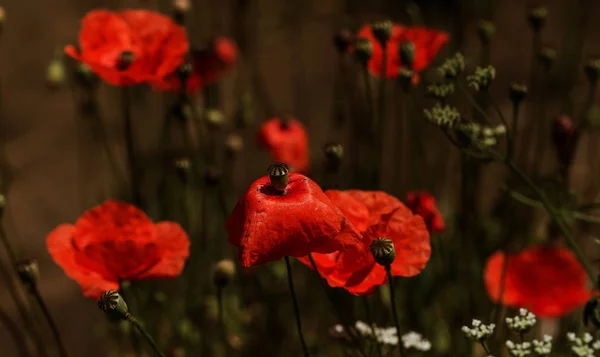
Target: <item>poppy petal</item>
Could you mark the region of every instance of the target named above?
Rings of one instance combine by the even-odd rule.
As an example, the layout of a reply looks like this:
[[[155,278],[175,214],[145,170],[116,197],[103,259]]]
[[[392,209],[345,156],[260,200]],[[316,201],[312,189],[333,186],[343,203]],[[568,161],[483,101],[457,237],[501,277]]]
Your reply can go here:
[[[368,226],[374,225],[379,223],[382,216],[400,208],[404,209],[406,211],[408,210],[399,199],[382,191],[347,190],[346,193],[360,202],[366,207],[369,213],[369,217]]]
[[[331,200],[350,221],[353,225],[355,229],[361,232],[365,231],[367,229],[369,221],[369,211],[364,204],[347,191],[331,190],[326,190],[325,193]]]
[[[189,256],[189,252],[190,242],[187,234],[178,223],[171,222],[160,222],[155,225],[158,248],[161,253],[159,262],[144,273],[138,275],[137,279],[152,279],[176,277],[180,275],[185,265],[186,261]]]

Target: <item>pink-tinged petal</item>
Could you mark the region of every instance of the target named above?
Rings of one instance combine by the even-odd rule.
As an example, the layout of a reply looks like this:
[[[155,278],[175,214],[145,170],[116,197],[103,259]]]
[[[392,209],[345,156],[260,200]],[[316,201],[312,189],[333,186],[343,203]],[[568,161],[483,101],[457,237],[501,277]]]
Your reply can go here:
[[[189,252],[190,242],[187,234],[178,223],[170,222],[160,222],[155,225],[156,231],[158,249],[160,252],[160,261],[147,271],[137,276],[137,279],[147,279],[170,278],[179,276],[184,268],[186,260],[189,256]]]

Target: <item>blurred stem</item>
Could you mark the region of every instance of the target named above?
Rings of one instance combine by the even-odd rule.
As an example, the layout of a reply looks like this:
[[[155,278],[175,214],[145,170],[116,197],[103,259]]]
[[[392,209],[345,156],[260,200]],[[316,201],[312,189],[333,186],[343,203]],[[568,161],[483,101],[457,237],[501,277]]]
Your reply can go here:
[[[491,126],[492,125],[488,118],[486,111],[482,108],[478,102],[468,90],[460,81],[456,81],[458,87],[463,93],[467,99],[473,107],[479,114],[479,118],[486,124]]]
[[[20,330],[18,326],[3,309],[0,308],[0,324],[4,325],[4,326],[11,337],[15,345],[19,357],[26,357],[31,356],[26,340],[26,335]]]
[[[166,357],[160,350],[153,338],[149,335],[136,318],[130,314],[128,314],[126,319],[133,325],[134,325],[137,329],[150,345],[153,350],[156,354],[157,356],[162,357]]]
[[[382,162],[384,155],[384,142],[386,126],[386,98],[387,100],[386,91],[388,54],[387,51],[387,41],[382,44],[383,55],[382,58],[382,73],[379,79],[378,102],[378,108],[376,117],[372,119],[374,122],[376,137],[373,139],[376,145],[377,154],[375,157],[375,172],[374,183],[378,188],[381,180]]]
[[[220,327],[220,332],[223,345],[225,349],[225,356],[231,356],[231,347],[229,343],[228,344],[227,333],[226,328],[224,320],[224,309],[223,292],[223,288],[219,286],[217,289],[218,314],[218,319]]]
[[[364,307],[367,320],[373,331],[375,338],[375,343],[379,357],[383,357],[381,345],[378,340],[377,337],[375,330],[376,332],[376,325],[373,318],[371,311],[370,303],[368,298],[365,294],[365,296],[361,296],[361,299],[363,302]]]
[[[509,127],[507,130],[511,130],[512,133],[510,137],[511,137],[510,144],[508,148],[508,154],[507,156],[509,160],[514,160],[514,154],[516,150],[517,140],[517,136],[519,119],[519,115],[520,103],[513,103],[512,112],[512,131]]]
[[[491,356],[491,352],[487,346],[488,345],[484,342],[486,341],[481,341],[480,343],[484,350],[488,356]]]
[[[124,123],[124,130],[127,159],[129,166],[130,181],[131,193],[134,205],[141,208],[141,196],[139,188],[140,183],[138,175],[138,169],[135,154],[134,138],[131,108],[131,97],[130,88],[126,87],[123,87],[122,100],[122,112]]]
[[[67,357],[68,355],[65,348],[58,328],[50,312],[37,287],[37,285],[33,285],[31,288],[31,292],[40,308],[51,330],[54,339],[59,351],[61,357]]]
[[[390,301],[392,308],[392,313],[395,325],[397,331],[397,335],[400,339],[401,333],[398,311],[397,310],[395,295],[395,290],[393,286],[393,277],[391,269],[391,265],[386,265],[385,268],[387,275],[388,279],[388,283],[390,294]],[[403,346],[400,340],[399,342],[398,347],[398,353],[400,357],[402,357],[403,353]]]
[[[310,357],[309,352],[302,330],[301,319],[297,299],[294,288],[292,272],[291,266],[290,262],[289,257],[285,256],[284,258],[286,265],[288,278],[288,282],[289,288],[293,303],[293,305],[296,321],[297,330],[301,344],[303,352],[304,357]]]
[[[395,148],[393,149],[398,153],[405,153],[406,136],[407,116],[407,109],[406,107],[408,102],[406,99],[408,98],[409,92],[403,90],[401,94],[397,100],[397,104],[400,108],[400,113],[399,120],[396,124],[397,133],[396,133],[398,140]],[[397,191],[403,197],[407,188],[406,185],[406,179],[405,175],[407,171],[407,167],[406,163],[407,159],[407,155],[403,155],[401,162],[394,166],[394,184],[400,187]],[[416,172],[411,174],[416,175]]]

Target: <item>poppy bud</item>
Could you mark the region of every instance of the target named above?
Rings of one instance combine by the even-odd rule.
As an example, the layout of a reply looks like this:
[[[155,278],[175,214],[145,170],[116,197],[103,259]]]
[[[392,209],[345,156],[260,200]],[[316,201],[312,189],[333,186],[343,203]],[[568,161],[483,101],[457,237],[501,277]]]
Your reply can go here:
[[[183,86],[187,85],[188,80],[190,76],[193,72],[193,66],[191,62],[187,61],[186,60],[177,70],[177,75],[182,85]]]
[[[408,68],[412,69],[414,64],[415,54],[415,46],[413,42],[406,41],[401,44],[399,52],[400,52],[400,56],[402,64]]]
[[[223,288],[228,285],[231,280],[235,275],[235,265],[233,261],[228,259],[223,259],[216,263],[214,267],[212,276],[214,285],[218,288]]]
[[[381,45],[385,47],[391,36],[393,24],[390,20],[384,20],[378,21],[373,23],[371,27],[374,36]]]
[[[185,16],[189,11],[191,8],[190,0],[174,0],[173,3],[173,18],[176,23],[180,24],[180,25],[184,23]]]
[[[175,160],[173,164],[182,182],[187,182],[189,179],[189,175],[192,167],[192,163],[190,159],[186,157],[182,157]]]
[[[527,85],[523,84],[514,83],[510,85],[509,90],[509,96],[511,101],[514,106],[518,106],[525,98],[527,94],[528,90]]]
[[[206,121],[208,125],[214,128],[217,128],[222,126],[224,122],[224,116],[222,112],[220,110],[216,109],[208,109],[205,115]]]
[[[82,62],[78,62],[76,66],[75,71],[75,79],[82,87],[87,88],[92,88],[96,86],[99,82],[98,78],[91,70],[89,66]]]
[[[373,51],[372,44],[369,39],[363,38],[358,38],[355,43],[355,54],[357,58],[361,65],[365,66],[370,59],[372,55]]]
[[[545,24],[548,14],[548,10],[544,7],[536,7],[529,12],[528,21],[531,27],[534,32],[538,32],[542,29]]]
[[[116,66],[119,71],[124,71],[128,69],[132,64],[134,60],[135,56],[133,52],[129,51],[123,51],[118,58]]]
[[[477,30],[478,34],[480,40],[483,45],[489,45],[491,41],[491,39],[495,33],[495,26],[493,22],[486,20],[481,20],[478,22],[478,26]]]
[[[590,85],[595,86],[597,82],[599,74],[600,74],[600,59],[592,59],[585,64],[584,68],[584,72],[587,78],[590,83]]]
[[[328,161],[331,166],[336,168],[340,165],[344,155],[344,149],[342,145],[338,143],[331,142],[325,145],[324,150],[325,155]]]
[[[235,156],[244,149],[244,144],[243,139],[240,135],[236,134],[230,134],[226,139],[225,144],[226,152],[229,157],[231,157]]]
[[[222,176],[220,169],[214,166],[209,166],[206,170],[204,174],[204,178],[205,182],[208,186],[213,186],[218,185],[220,181]]]
[[[538,60],[540,64],[547,68],[550,68],[553,64],[556,58],[557,54],[556,55],[556,50],[550,47],[543,47],[538,54]]]
[[[411,88],[413,83],[414,73],[413,71],[405,67],[401,67],[398,74],[398,79],[404,92],[408,92]]]
[[[334,37],[334,44],[338,52],[343,54],[347,52],[349,47],[353,43],[354,39],[354,35],[350,30],[346,29],[341,29]]]
[[[271,187],[280,193],[284,193],[288,184],[289,178],[289,170],[288,166],[284,163],[275,163],[269,167],[268,171]]]
[[[394,261],[396,257],[396,253],[393,242],[391,239],[384,237],[380,237],[371,242],[370,249],[373,256],[377,264],[383,266],[387,266],[391,265]]]
[[[105,313],[109,320],[114,322],[127,319],[129,316],[128,307],[126,303],[118,292],[114,290],[109,290],[102,294],[98,301],[98,307]]]
[[[16,268],[17,274],[22,283],[27,287],[30,291],[36,287],[39,276],[39,267],[37,261],[33,259],[24,259],[16,263]]]
[[[66,77],[66,73],[64,64],[61,56],[51,60],[49,64],[47,69],[46,78],[47,82],[50,87],[55,88],[60,87],[65,81]]]

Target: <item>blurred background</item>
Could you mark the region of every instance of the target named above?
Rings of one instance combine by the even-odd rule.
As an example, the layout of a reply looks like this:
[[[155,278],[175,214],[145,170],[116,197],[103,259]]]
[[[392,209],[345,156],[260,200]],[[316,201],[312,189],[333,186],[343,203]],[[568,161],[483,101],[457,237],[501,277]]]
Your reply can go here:
[[[87,194],[96,194],[107,171],[106,164],[96,159],[99,148],[78,128],[73,95],[67,84],[59,88],[48,87],[47,69],[56,52],[68,44],[76,43],[82,17],[91,9],[146,8],[170,13],[171,1],[129,0],[124,1],[92,0],[19,1],[4,0],[6,19],[0,41],[0,80],[2,96],[0,132],[5,141],[8,173],[4,224],[21,257],[34,257],[39,261],[41,274],[39,287],[64,336],[71,356],[106,356],[107,345],[97,322],[103,318],[94,301],[84,298],[75,282],[69,279],[51,259],[46,249],[45,236],[59,223],[74,221],[84,209],[78,187],[86,187]],[[333,45],[333,37],[343,26],[355,27],[373,20],[387,18],[400,23],[409,23],[418,6],[425,25],[450,32],[453,41],[439,54],[437,62],[460,48],[467,58],[478,56],[480,49],[477,33],[478,20],[487,19],[496,23],[496,33],[492,40],[491,63],[496,67],[497,77],[492,89],[504,112],[511,113],[507,90],[511,82],[526,81],[529,77],[532,37],[526,20],[529,9],[543,3],[536,1],[512,0],[416,0],[412,2],[397,0],[286,0],[194,0],[188,22],[191,43],[202,47],[215,35],[236,36],[235,8],[243,1],[256,25],[247,27],[247,53],[241,54],[238,66],[226,75],[221,88],[225,118],[230,121],[243,86],[254,93],[254,115],[257,123],[272,116],[291,114],[308,127],[313,167],[323,162],[322,146],[329,141],[344,141],[347,135],[332,126],[334,81],[338,66],[338,54]],[[556,71],[547,84],[550,89],[544,99],[548,117],[555,116],[582,102],[585,80],[578,61],[600,53],[600,2],[589,0],[550,0],[543,2],[549,13],[543,37],[544,44],[554,47],[558,53]],[[459,154],[438,129],[431,127],[424,136],[430,179],[444,217],[451,217],[455,211],[459,180]],[[151,161],[157,151],[163,101],[160,94],[148,92],[135,97],[134,117],[138,149]],[[234,192],[239,192],[263,173],[271,160],[253,144],[257,125],[252,125],[242,133],[245,141],[244,160],[238,160]],[[120,94],[116,88],[103,84],[101,93],[102,111],[114,147],[122,150],[122,133],[116,100]],[[573,171],[573,186],[588,190],[590,202],[599,191],[586,177],[593,162],[597,135],[593,133],[588,136]],[[497,194],[497,175],[504,173],[500,167],[485,168],[480,192],[473,193],[483,210],[489,210]],[[0,329],[0,356],[7,357],[15,355],[5,330]],[[326,330],[332,319],[312,316],[307,329]],[[16,318],[16,312],[0,281],[0,305]],[[389,151],[388,166],[407,153]],[[555,165],[550,152],[547,157],[535,157],[550,168]],[[256,76],[243,78],[239,73],[241,68],[251,68]],[[309,288],[300,287],[305,302],[311,302]],[[291,325],[286,341],[294,343],[295,335]],[[299,274],[308,273],[308,269],[298,266]],[[80,168],[77,163],[80,152],[84,159]],[[321,289],[314,283],[312,290]]]

